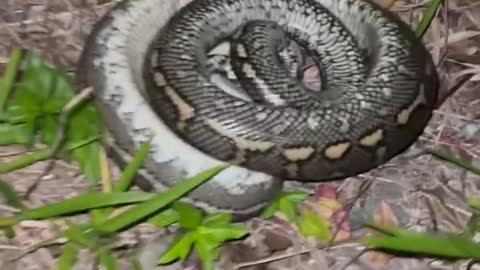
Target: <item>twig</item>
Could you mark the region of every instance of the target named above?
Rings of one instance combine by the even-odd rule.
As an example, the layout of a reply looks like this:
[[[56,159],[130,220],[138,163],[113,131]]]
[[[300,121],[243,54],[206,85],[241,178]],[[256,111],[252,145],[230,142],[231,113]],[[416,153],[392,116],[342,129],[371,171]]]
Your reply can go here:
[[[435,109],[437,109],[442,106],[445,101],[450,97],[453,95],[462,87],[472,78],[474,74],[469,74],[465,75],[452,87],[448,90],[446,94],[439,99],[435,107]]]
[[[343,215],[341,220],[339,221],[341,222],[335,222],[336,224],[340,224],[339,226],[335,226],[337,227],[327,246],[327,248],[332,246],[334,241],[341,230],[341,227],[343,223],[347,220],[347,217],[350,212],[355,204],[365,192],[369,189],[373,182],[372,179],[367,179],[367,180],[363,182],[360,186],[360,190],[359,191],[352,200],[344,205],[341,209],[341,210],[345,210],[346,207],[346,215]]]
[[[66,243],[67,239],[63,237],[57,237],[49,239],[40,242],[29,247],[20,254],[9,259],[10,262],[18,261],[20,259],[32,253],[33,253],[42,248],[45,248],[53,246],[62,245]]]
[[[44,177],[53,169],[55,162],[55,158],[61,149],[64,141],[66,137],[66,128],[68,123],[68,119],[71,113],[76,107],[89,98],[93,91],[93,87],[89,87],[82,90],[79,94],[75,96],[64,106],[60,115],[59,120],[57,132],[54,142],[49,152],[49,159],[51,159],[41,174],[35,179],[33,184],[29,186],[24,196],[25,199],[28,199],[31,194],[36,188],[43,177]]]
[[[346,270],[352,263],[358,259],[363,255],[369,251],[373,250],[369,248],[366,248],[361,251],[356,255],[349,260],[346,264],[339,269],[340,270]]]
[[[449,35],[450,31],[449,30],[450,26],[449,21],[449,2],[448,0],[444,0],[444,3],[442,4],[445,8],[443,10],[443,15],[445,23],[445,31],[444,48],[443,52],[441,55],[437,64],[437,68],[442,64],[447,55],[448,49]]]
[[[477,260],[473,260],[469,261],[469,262],[466,267],[466,270],[471,270],[473,266],[476,266],[474,265],[479,263],[479,261]]]
[[[306,253],[310,253],[313,249],[306,249],[308,250],[303,250],[301,251],[288,253],[279,255],[271,256],[257,260],[237,264],[233,269],[236,270],[246,267],[254,266],[256,265],[268,263],[288,258],[297,256],[302,255]]]

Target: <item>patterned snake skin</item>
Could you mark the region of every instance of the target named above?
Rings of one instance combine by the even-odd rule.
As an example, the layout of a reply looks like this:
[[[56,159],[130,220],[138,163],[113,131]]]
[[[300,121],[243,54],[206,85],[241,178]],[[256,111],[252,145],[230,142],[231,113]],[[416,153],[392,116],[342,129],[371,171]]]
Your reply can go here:
[[[184,199],[208,211],[226,210],[241,219],[257,214],[281,188],[284,179],[307,181],[325,181],[353,176],[379,166],[405,150],[417,139],[430,119],[437,97],[438,77],[430,55],[411,30],[394,15],[367,1],[361,0],[156,0],[126,1],[121,2],[97,23],[85,47],[78,70],[78,80],[81,85],[95,87],[98,107],[113,138],[112,153],[120,164],[124,164],[141,144],[151,138],[152,148],[147,164],[140,174],[144,182],[160,190],[173,185],[180,180],[217,165],[228,163],[232,165]],[[302,88],[292,82],[288,67],[296,62],[282,61],[275,55],[257,56],[280,49],[273,45],[266,48],[255,47],[256,40],[271,44],[281,43],[287,37],[297,43],[317,61],[322,73],[322,89],[306,98],[293,89]],[[244,29],[244,39],[229,43],[233,58],[244,57],[243,61],[232,62],[232,66],[243,73],[237,75],[240,85],[252,87],[244,90],[228,87],[208,67],[213,58],[207,54],[240,29]],[[259,20],[267,26],[259,29],[267,34],[257,39],[255,29],[249,30],[244,23]],[[284,63],[284,68],[272,65],[275,61]],[[285,35],[268,34],[276,30]]]

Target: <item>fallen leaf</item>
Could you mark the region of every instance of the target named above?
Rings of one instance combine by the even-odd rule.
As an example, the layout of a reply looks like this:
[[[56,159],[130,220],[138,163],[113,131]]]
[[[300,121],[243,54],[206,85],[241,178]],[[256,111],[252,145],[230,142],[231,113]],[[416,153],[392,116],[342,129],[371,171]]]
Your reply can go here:
[[[336,199],[337,197],[337,191],[335,187],[328,185],[320,185],[316,188],[315,192],[316,196],[320,198]]]
[[[373,215],[373,219],[375,224],[379,224],[390,227],[396,227],[398,224],[398,220],[389,204],[386,201],[382,200],[379,206],[376,210]],[[389,263],[393,256],[386,253],[375,251],[370,251],[365,253],[365,254],[361,256],[361,260],[367,264],[373,269],[381,269],[385,267]],[[374,233],[368,233],[368,235],[372,235]]]
[[[374,0],[374,2],[378,4],[387,9],[389,9],[395,4],[396,0]]]
[[[394,227],[398,225],[398,220],[389,204],[382,200],[379,207],[375,212],[373,218],[375,223],[377,224]]]
[[[335,237],[333,242],[336,242],[348,239],[351,237],[351,230],[349,220],[347,217],[348,212],[341,208],[344,206],[338,201],[337,197],[337,191],[335,187],[328,185],[320,185],[315,192],[316,196],[311,199],[307,201],[305,205],[310,209],[317,215],[322,218],[328,221],[333,234]]]

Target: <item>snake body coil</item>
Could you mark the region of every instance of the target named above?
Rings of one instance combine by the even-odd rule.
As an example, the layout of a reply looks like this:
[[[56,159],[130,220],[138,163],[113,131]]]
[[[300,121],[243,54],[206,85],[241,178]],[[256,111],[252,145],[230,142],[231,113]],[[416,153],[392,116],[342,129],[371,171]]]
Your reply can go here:
[[[187,199],[208,211],[221,210],[233,212],[240,219],[256,213],[282,188],[282,180],[321,181],[349,177],[369,170],[384,163],[410,146],[422,132],[430,117],[437,98],[438,77],[430,55],[408,27],[392,14],[367,1],[361,0],[198,0],[188,1],[166,0],[146,0],[142,1],[122,1],[97,23],[84,50],[77,73],[80,84],[94,86],[97,92],[97,101],[106,123],[115,140],[114,149],[120,163],[124,163],[140,144],[151,138],[153,149],[141,176],[157,188],[169,187],[184,178],[225,162],[233,165],[205,185],[194,191]],[[294,62],[288,62],[293,58],[276,56],[278,42],[269,42],[270,37],[274,40],[293,40],[314,57],[322,70],[322,90],[318,93],[303,94],[292,90],[302,88],[292,84],[291,76],[283,80]],[[248,43],[232,42],[231,51],[234,56],[245,57],[244,61],[231,62],[236,69],[244,72],[237,79],[240,85],[252,87],[241,91],[228,90],[213,74],[209,66],[212,58],[208,55],[220,42],[243,30]],[[255,21],[265,33],[256,45],[255,31],[249,33],[249,25],[255,28]]]

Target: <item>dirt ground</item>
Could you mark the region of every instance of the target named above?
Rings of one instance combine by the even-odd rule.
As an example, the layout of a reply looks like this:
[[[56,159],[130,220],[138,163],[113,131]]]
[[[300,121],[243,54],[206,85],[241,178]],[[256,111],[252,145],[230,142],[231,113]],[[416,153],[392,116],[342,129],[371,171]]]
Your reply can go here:
[[[353,260],[363,249],[354,240],[366,232],[360,228],[361,221],[373,219],[400,225],[419,231],[459,232],[471,215],[466,203],[467,198],[480,195],[480,177],[426,155],[416,155],[422,147],[448,148],[472,160],[480,160],[480,88],[480,0],[446,0],[423,40],[434,57],[441,79],[441,95],[445,98],[435,112],[433,119],[416,145],[384,166],[368,173],[339,182],[300,186],[296,183],[291,183],[291,187],[315,190],[319,197],[332,199],[345,204],[355,198],[368,178],[372,183],[369,189],[360,195],[347,215],[347,222],[342,223],[341,231],[344,235],[332,247],[325,249],[312,240],[300,237],[294,228],[280,220],[263,221],[256,218],[246,223],[254,233],[245,241],[227,246],[222,253],[222,261],[218,269],[276,269],[363,269],[450,269],[466,269],[466,262],[446,262],[423,258],[395,258],[379,253],[367,253]],[[54,64],[74,72],[75,64],[92,25],[116,1],[110,0],[2,0],[0,7],[0,74],[4,69],[11,49],[15,46],[35,49]],[[26,252],[39,243],[55,236],[59,229],[56,222],[37,221],[33,222],[23,222],[15,229],[17,234],[13,239],[0,238],[0,269],[54,269],[60,250],[58,246],[37,249],[32,252]],[[55,167],[42,181],[26,203],[30,206],[37,206],[78,195],[85,189],[86,183],[75,165],[58,162]],[[167,243],[163,233],[145,224],[122,235],[118,248],[120,255],[139,246],[146,264],[150,265],[152,256],[160,252]],[[430,1],[420,0],[398,0],[392,8],[409,24],[416,26]],[[38,175],[42,173],[47,163],[40,163],[4,176],[21,195],[25,192]],[[23,150],[18,147],[0,147],[0,158],[7,160]],[[186,264],[177,264],[167,269],[199,269],[194,259]],[[78,269],[96,269],[87,267],[88,258],[86,254]],[[0,213],[9,209],[0,200]]]

